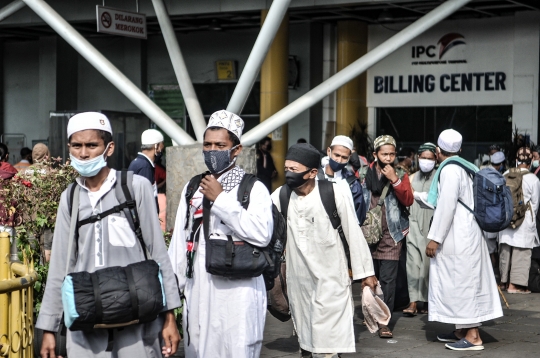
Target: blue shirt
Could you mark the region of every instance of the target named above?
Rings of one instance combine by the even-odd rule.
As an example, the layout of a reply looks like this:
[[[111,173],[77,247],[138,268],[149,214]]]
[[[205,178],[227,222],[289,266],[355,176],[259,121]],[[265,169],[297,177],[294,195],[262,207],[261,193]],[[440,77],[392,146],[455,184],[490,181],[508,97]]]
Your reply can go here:
[[[128,170],[133,172],[133,173],[144,177],[148,179],[153,186],[155,182],[155,169],[153,163],[151,163],[150,159],[143,154],[138,152],[138,156],[130,163]]]

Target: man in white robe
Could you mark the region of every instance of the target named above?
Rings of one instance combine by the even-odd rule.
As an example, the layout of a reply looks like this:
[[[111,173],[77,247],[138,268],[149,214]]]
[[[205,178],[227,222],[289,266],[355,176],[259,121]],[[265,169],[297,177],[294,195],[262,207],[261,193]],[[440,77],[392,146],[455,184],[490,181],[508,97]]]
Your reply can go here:
[[[203,178],[200,186],[188,204],[185,199],[187,184],[183,191],[176,218],[175,229],[169,249],[169,255],[175,272],[178,278],[180,290],[185,294],[183,318],[185,358],[259,358],[262,343],[267,304],[265,283],[262,276],[243,279],[231,279],[206,273],[206,243],[203,225],[195,227],[194,223],[202,214],[203,196],[213,203],[210,212],[209,230],[211,239],[227,239],[227,234],[256,246],[266,247],[270,241],[273,229],[272,204],[268,190],[261,182],[256,182],[250,194],[250,203],[246,211],[237,200],[238,186],[244,174],[243,170],[234,164],[242,149],[240,138],[244,124],[240,117],[226,111],[218,111],[211,116],[204,138],[203,151],[208,168],[212,174]],[[189,241],[192,230],[200,230],[198,243]],[[189,264],[186,256],[193,252],[192,274],[186,275]],[[186,216],[189,221],[186,229]],[[188,248],[194,248],[188,252]]]
[[[481,229],[475,221],[474,215],[457,200],[461,201],[470,208],[474,209],[473,185],[472,180],[465,170],[457,165],[445,165],[444,161],[452,156],[466,165],[472,165],[461,158],[457,157],[461,149],[462,137],[457,131],[449,129],[442,132],[438,140],[438,160],[442,162],[439,170],[438,197],[432,224],[428,236],[429,242],[425,252],[430,258],[429,307],[429,320],[455,324],[457,330],[449,334],[438,335],[439,341],[450,342],[445,347],[455,350],[484,350],[478,328],[481,322],[497,318],[503,315],[486,242],[483,238]],[[415,193],[415,198],[420,199],[420,193]]]
[[[531,263],[532,249],[540,245],[537,233],[536,222],[536,215],[538,211],[540,195],[540,182],[534,173],[529,171],[533,158],[531,148],[523,147],[518,150],[516,157],[517,167],[506,172],[505,176],[508,182],[510,173],[514,170],[522,174],[522,179],[521,186],[523,197],[523,201],[528,207],[523,222],[516,228],[509,227],[499,233],[500,251],[500,263],[501,283],[502,289],[507,288],[508,293],[513,294],[528,294],[532,292],[527,288],[529,282],[529,275]]]
[[[287,224],[287,287],[292,317],[302,351],[302,357],[325,358],[337,358],[338,354],[355,352],[355,343],[353,323],[354,307],[346,256],[339,234],[332,226],[321,200],[318,181],[315,180],[319,163],[319,153],[313,146],[303,143],[293,145],[286,154],[285,169],[287,185],[293,189],[288,207]],[[334,190],[336,206],[349,247],[352,267],[353,279],[364,279],[363,285],[368,285],[374,290],[377,283],[374,272],[370,251],[356,218],[356,214],[350,199],[350,191],[334,184]],[[281,187],[272,194],[273,203],[281,210],[279,196]]]

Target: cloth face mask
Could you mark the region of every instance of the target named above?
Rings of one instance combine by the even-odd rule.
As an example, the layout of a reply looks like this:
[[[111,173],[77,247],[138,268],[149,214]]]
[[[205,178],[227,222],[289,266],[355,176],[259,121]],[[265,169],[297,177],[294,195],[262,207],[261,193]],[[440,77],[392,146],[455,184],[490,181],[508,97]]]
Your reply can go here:
[[[297,188],[301,186],[306,183],[309,179],[304,179],[303,176],[308,173],[311,169],[309,169],[304,172],[298,173],[287,171],[285,173],[285,177],[287,185],[292,188]]]
[[[71,165],[81,176],[86,177],[92,177],[98,174],[101,169],[106,166],[105,155],[109,147],[109,143],[102,154],[95,158],[88,160],[80,160],[76,158],[70,154]]]
[[[204,160],[207,167],[209,171],[213,174],[220,174],[231,167],[236,161],[236,157],[231,161],[230,156],[231,152],[238,146],[235,146],[230,149],[224,150],[215,150],[203,151]]]
[[[436,161],[427,159],[419,159],[419,166],[421,171],[425,173],[429,173],[430,172],[434,169]]]
[[[342,170],[346,167],[347,163],[348,162],[342,163],[340,163],[334,160],[330,157],[329,158],[329,164],[331,168],[334,172],[337,172]]]

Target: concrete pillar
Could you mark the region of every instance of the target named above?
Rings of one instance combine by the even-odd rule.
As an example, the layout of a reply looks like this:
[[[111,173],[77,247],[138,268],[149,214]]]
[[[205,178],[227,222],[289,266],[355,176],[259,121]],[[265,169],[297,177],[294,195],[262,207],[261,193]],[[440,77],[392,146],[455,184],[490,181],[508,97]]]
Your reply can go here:
[[[183,190],[185,186],[193,176],[206,172],[208,170],[204,162],[202,152],[202,144],[197,143],[189,146],[172,146],[166,148],[167,162],[167,206],[166,229],[171,231],[174,227],[177,211],[179,206]],[[242,152],[236,162],[245,172],[255,174],[257,169],[256,166],[256,151],[254,146],[250,147],[244,147]],[[181,231],[184,228],[174,228]]]
[[[367,115],[366,100],[367,74],[364,72],[363,74],[344,85],[337,91],[336,108],[336,134],[349,136],[353,127],[359,122],[367,125]],[[368,37],[367,24],[357,21],[338,21],[337,26],[337,71],[341,70],[362,56],[367,53],[367,41]]]
[[[289,53],[288,32],[288,14],[285,16],[267,55],[261,69],[261,88],[260,121],[265,120],[288,104],[288,57]],[[284,169],[285,156],[288,149],[288,126],[284,125],[279,129],[273,132],[271,136],[273,141],[272,156],[279,175],[273,182],[273,190],[285,183]],[[263,22],[269,10],[262,10],[261,15],[261,21]]]

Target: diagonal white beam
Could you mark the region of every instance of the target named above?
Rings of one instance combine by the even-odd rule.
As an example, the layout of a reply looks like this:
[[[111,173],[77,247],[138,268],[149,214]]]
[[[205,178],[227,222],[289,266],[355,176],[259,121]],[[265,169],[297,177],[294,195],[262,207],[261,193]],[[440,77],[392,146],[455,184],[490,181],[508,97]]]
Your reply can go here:
[[[80,54],[133,103],[177,143],[183,145],[192,144],[196,142],[184,131],[164,112],[121,72],[94,47],[65,20],[43,0],[23,0],[27,5],[50,26]]]
[[[4,7],[0,9],[0,21],[2,21],[16,12],[25,7],[25,3],[21,0],[15,0]]]
[[[206,122],[198,100],[191,80],[170,19],[165,6],[162,0],[152,0],[156,14],[172,63],[180,88],[196,137],[199,142],[203,141],[204,132],[206,128]]]
[[[243,135],[242,142],[245,146],[253,145],[273,131],[291,120],[299,114],[314,105],[328,95],[364,72],[369,68],[407,43],[444,19],[472,0],[448,0],[437,7],[357,60],[334,75],[302,96],[279,111],[245,134]]]
[[[291,0],[274,0],[270,8],[248,59],[238,82],[226,110],[237,114],[241,113],[258,75],[263,62],[280,26],[289,6]]]

